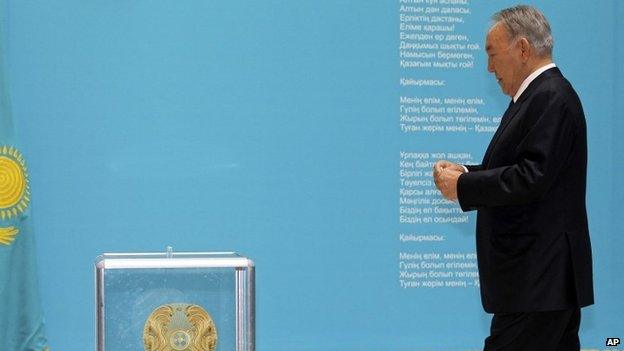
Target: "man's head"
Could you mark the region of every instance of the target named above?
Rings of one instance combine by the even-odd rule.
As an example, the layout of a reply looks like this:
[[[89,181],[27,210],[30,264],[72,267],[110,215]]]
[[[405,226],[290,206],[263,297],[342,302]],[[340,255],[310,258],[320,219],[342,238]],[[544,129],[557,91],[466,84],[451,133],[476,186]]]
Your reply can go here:
[[[549,24],[545,17],[535,8],[528,6],[521,5],[502,10],[496,13],[492,18],[494,22],[487,35],[486,42],[486,51],[488,55],[488,71],[494,73],[501,88],[505,94],[513,97],[526,77],[541,66],[551,62],[552,55],[553,41]]]

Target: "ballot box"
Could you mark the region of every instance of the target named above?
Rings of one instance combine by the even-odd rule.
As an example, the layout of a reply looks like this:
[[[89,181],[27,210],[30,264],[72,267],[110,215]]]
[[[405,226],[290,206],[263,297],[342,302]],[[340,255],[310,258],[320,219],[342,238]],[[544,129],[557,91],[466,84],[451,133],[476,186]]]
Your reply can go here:
[[[175,252],[170,248],[164,253],[106,253],[98,257],[95,262],[96,318],[96,351],[170,351],[254,351],[255,346],[254,265],[250,259],[233,252]]]

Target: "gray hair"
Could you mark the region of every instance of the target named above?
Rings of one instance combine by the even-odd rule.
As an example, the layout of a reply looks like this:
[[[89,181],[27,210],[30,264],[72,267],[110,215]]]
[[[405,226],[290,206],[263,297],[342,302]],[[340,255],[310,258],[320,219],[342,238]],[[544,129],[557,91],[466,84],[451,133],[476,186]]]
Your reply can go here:
[[[518,5],[516,6],[504,9],[494,14],[492,18],[494,25],[500,23],[504,25],[510,35],[510,40],[513,41],[523,37],[527,39],[536,52],[537,56],[552,56],[553,40],[549,23],[545,17],[540,11],[533,7],[524,5]]]

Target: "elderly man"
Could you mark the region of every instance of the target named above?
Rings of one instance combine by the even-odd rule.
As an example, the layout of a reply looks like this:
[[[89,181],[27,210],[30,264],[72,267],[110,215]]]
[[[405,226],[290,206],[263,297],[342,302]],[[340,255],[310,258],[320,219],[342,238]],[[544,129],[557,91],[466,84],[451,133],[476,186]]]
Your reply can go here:
[[[440,160],[434,166],[435,183],[445,198],[458,201],[463,211],[477,210],[476,240],[482,302],[486,312],[493,313],[490,336],[486,338],[484,350],[579,350],[580,308],[593,303],[592,263],[585,202],[587,151],[585,118],[579,98],[572,87],[552,61],[553,42],[549,25],[545,17],[536,9],[528,6],[516,6],[496,13],[486,39],[489,72],[494,74],[503,92],[513,99],[487,149],[481,165],[464,166]]]

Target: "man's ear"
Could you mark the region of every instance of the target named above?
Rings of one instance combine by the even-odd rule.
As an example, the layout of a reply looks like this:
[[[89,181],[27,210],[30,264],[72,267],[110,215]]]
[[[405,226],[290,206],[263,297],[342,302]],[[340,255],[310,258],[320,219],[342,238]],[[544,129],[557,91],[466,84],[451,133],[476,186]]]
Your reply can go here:
[[[529,61],[528,60],[532,53],[532,48],[530,44],[527,39],[523,37],[518,42],[519,47],[521,51],[521,57],[523,62]]]

